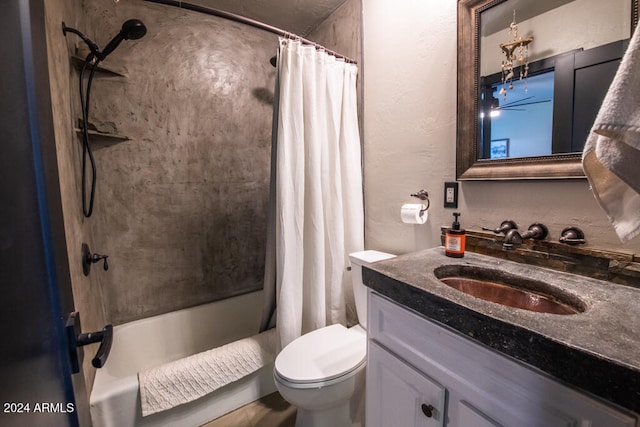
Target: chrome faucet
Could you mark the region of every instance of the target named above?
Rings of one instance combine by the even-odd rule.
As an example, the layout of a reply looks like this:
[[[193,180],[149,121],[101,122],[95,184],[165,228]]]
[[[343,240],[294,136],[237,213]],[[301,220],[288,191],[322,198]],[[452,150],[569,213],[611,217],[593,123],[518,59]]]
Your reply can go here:
[[[521,245],[523,241],[530,238],[536,240],[542,240],[546,238],[548,234],[548,230],[546,226],[540,223],[535,223],[530,225],[527,231],[521,234],[519,232],[517,229],[512,229],[507,232],[503,241],[502,246],[504,250],[508,250],[513,249],[517,246]]]

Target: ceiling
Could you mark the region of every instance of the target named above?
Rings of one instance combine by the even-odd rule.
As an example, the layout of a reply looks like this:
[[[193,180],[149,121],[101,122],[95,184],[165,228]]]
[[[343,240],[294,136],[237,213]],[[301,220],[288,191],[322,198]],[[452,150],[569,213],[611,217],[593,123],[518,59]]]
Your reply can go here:
[[[312,31],[346,0],[191,0],[187,2],[197,5],[221,10],[250,18],[295,34],[300,36],[305,37]]]

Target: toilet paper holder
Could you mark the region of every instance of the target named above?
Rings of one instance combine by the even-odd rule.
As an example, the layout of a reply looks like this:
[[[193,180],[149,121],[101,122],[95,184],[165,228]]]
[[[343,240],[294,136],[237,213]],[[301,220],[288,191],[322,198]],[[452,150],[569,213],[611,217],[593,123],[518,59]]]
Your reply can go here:
[[[429,209],[430,203],[429,199],[429,195],[427,191],[423,189],[422,189],[417,192],[409,195],[412,197],[415,197],[421,200],[426,202],[426,207],[420,211],[421,214],[425,212]]]

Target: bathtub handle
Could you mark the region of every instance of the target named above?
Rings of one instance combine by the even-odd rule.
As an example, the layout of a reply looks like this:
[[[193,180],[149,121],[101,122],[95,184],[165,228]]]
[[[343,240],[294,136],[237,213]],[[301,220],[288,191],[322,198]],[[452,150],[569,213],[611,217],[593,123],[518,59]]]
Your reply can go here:
[[[100,342],[100,345],[96,354],[92,361],[92,365],[97,368],[103,367],[107,360],[111,349],[113,337],[113,328],[111,324],[104,326],[101,331],[89,333],[78,333],[80,328],[79,312],[71,312],[66,321],[67,338],[69,349],[69,356],[71,364],[72,373],[78,373],[80,370],[77,348],[90,344]]]

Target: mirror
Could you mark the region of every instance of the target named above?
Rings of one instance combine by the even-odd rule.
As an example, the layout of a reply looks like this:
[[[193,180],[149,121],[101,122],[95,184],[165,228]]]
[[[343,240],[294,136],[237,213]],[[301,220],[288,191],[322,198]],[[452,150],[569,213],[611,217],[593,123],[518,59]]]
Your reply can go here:
[[[458,96],[456,177],[461,180],[579,178],[584,176],[581,164],[582,148],[594,119],[638,20],[638,0],[613,0],[605,2],[598,0],[458,0]],[[513,63],[513,76],[509,75],[509,60]],[[510,48],[515,56],[506,56]]]

